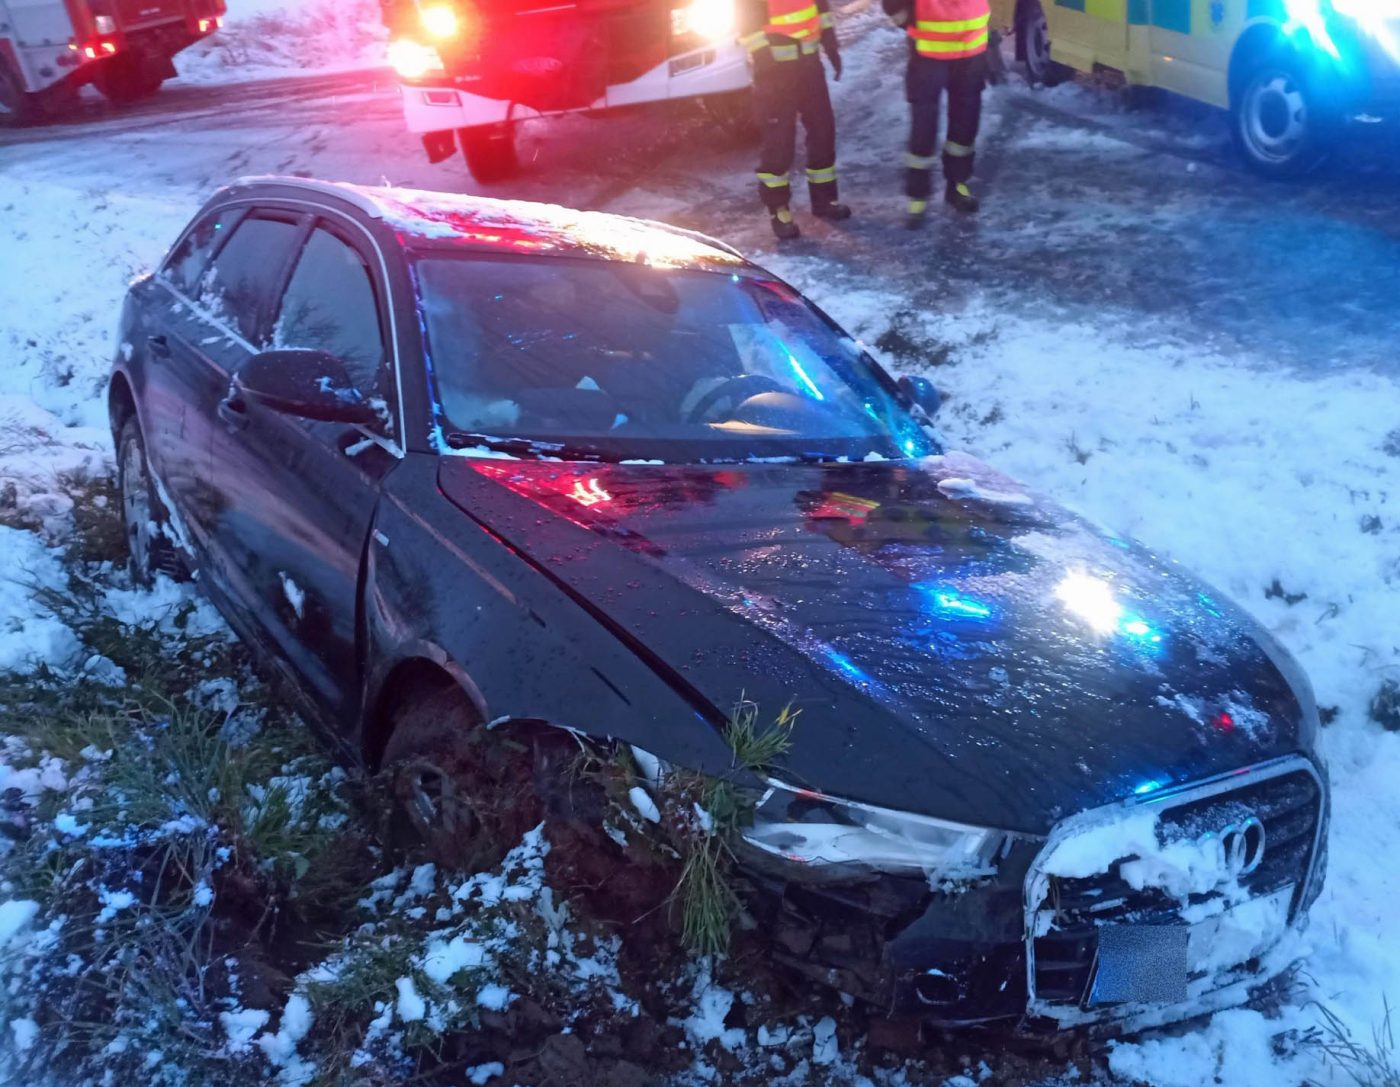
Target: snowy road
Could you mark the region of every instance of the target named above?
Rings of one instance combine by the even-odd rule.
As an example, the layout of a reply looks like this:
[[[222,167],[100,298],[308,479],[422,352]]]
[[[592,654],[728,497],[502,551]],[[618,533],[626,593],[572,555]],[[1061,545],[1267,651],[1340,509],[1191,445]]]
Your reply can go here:
[[[1400,988],[1400,874],[1372,858],[1400,853],[1400,743],[1367,719],[1367,705],[1382,679],[1400,676],[1395,617],[1400,614],[1400,377],[1400,152],[1355,142],[1329,170],[1301,185],[1268,184],[1245,173],[1231,156],[1222,118],[1175,103],[1128,110],[1123,93],[1072,86],[1033,92],[1018,82],[990,91],[978,169],[985,210],[974,222],[937,216],[919,236],[902,230],[897,188],[905,107],[898,73],[903,42],[872,17],[843,22],[848,71],[837,91],[843,193],[858,217],[842,227],[807,223],[803,240],[778,252],[751,193],[752,151],[727,143],[695,115],[537,122],[523,136],[527,173],[513,184],[478,190],[458,160],[431,167],[402,125],[395,90],[382,76],[355,74],[209,88],[177,86],[140,110],[116,114],[97,106],[66,123],[0,137],[0,426],[33,438],[0,451],[0,474],[21,478],[41,510],[44,472],[105,454],[103,386],[124,278],[154,261],[211,189],[240,174],[293,173],[542,199],[667,219],[726,238],[805,289],[900,370],[928,370],[949,395],[940,421],[949,440],[1175,557],[1247,606],[1309,669],[1321,704],[1338,712],[1323,740],[1336,792],[1330,879],[1314,923],[1313,992],[1364,1036]],[[1277,1064],[1270,1036],[1312,1023],[1302,1007],[1271,1023],[1252,1010],[1227,1013],[1196,1033],[1117,1048],[1114,1070],[1165,1087],[1215,1082],[1273,1087],[1319,1076],[1307,1055]]]

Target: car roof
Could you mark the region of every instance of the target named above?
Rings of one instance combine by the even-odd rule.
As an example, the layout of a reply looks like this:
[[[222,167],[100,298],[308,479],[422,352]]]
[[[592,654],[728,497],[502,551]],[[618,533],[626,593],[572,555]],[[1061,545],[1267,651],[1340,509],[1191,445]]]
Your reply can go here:
[[[348,203],[370,218],[380,221],[397,233],[404,245],[471,249],[524,254],[591,257],[673,267],[733,269],[748,263],[736,249],[714,238],[663,223],[600,212],[575,210],[556,205],[386,186],[367,186],[298,177],[259,176],[242,178],[219,192],[218,196],[246,196],[251,188],[275,199],[278,189],[294,189]]]

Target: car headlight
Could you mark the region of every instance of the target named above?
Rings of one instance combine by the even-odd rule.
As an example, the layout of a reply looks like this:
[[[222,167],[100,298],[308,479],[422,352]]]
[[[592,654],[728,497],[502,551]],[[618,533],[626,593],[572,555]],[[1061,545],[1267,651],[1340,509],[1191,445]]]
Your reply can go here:
[[[692,33],[709,42],[718,42],[735,35],[736,17],[734,0],[690,0],[690,2],[674,8],[671,13],[672,36],[681,36]]]
[[[862,872],[924,873],[932,884],[990,876],[1009,839],[1003,832],[847,801],[769,779],[766,791],[755,808],[752,825],[744,830],[741,838],[752,848],[829,878]]]

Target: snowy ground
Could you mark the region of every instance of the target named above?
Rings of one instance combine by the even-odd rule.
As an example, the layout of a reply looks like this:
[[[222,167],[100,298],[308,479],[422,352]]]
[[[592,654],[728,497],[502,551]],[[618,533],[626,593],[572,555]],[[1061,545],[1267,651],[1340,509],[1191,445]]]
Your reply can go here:
[[[904,105],[892,72],[900,40],[865,18],[844,24],[850,58],[837,96],[844,193],[858,217],[843,228],[813,225],[798,244],[777,254],[751,199],[748,151],[722,148],[695,122],[568,120],[539,125],[527,138],[528,175],[500,192],[667,218],[729,239],[802,287],[900,370],[930,372],[949,398],[940,420],[951,446],[969,449],[1052,495],[1174,557],[1246,606],[1301,659],[1332,718],[1322,738],[1333,782],[1334,817],[1329,880],[1312,918],[1311,994],[1366,1039],[1400,989],[1400,870],[1381,859],[1400,855],[1400,739],[1367,719],[1367,704],[1385,677],[1400,679],[1400,372],[1393,354],[1400,323],[1400,195],[1393,153],[1354,146],[1339,166],[1304,186],[1270,186],[1243,175],[1226,152],[1220,120],[1190,109],[1128,110],[1110,93],[1072,86],[1037,95],[1017,85],[991,92],[978,170],[988,207],[975,223],[938,218],[918,237],[899,230],[896,183]],[[226,98],[176,98],[171,108],[0,137],[0,335],[0,500],[59,522],[65,501],[52,484],[57,472],[110,456],[101,394],[125,280],[154,262],[203,197],[223,180],[245,173],[305,171],[346,180],[470,188],[460,163],[429,167],[399,121],[392,89],[348,81],[332,94],[231,88]],[[1110,1069],[1126,1083],[1266,1087],[1336,1080],[1311,1050],[1272,1046],[1272,1037],[1316,1024],[1316,1012],[1301,1001],[1271,1022],[1255,1011],[1230,1011],[1187,1033],[1115,1046]],[[0,666],[72,648],[12,581],[0,580]],[[16,578],[47,561],[42,549],[17,539],[0,550],[0,570]]]

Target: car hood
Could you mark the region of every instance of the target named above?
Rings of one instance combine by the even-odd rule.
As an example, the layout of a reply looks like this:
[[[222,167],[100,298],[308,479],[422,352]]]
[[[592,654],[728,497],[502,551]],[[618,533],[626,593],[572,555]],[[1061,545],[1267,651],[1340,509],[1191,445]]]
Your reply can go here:
[[[720,466],[608,465],[444,457],[439,485],[450,500],[550,578],[717,720],[743,697],[771,718],[790,702],[800,713],[782,775],[835,795],[979,825],[1037,834],[1074,812],[1308,748],[1315,713],[1309,687],[1291,659],[1248,618],[1203,585],[1133,543],[1104,533],[966,455],[952,454],[912,462]]]

